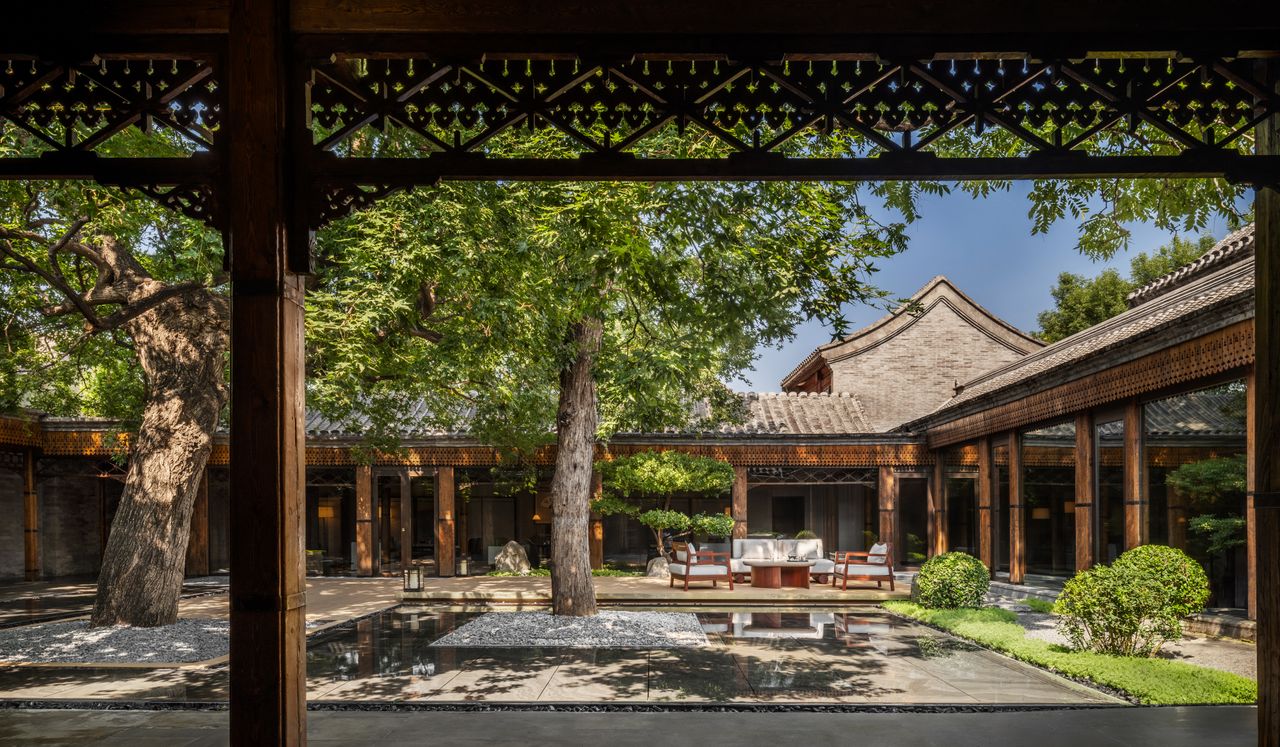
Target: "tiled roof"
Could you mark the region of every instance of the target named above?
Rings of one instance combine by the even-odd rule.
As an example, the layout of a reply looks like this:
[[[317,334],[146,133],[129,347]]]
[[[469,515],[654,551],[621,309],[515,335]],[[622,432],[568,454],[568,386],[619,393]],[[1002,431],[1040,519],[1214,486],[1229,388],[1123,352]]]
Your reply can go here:
[[[874,432],[857,397],[848,393],[825,394],[784,392],[780,393],[748,393],[743,395],[748,410],[745,422],[738,424],[722,424],[709,432],[723,434],[779,434],[802,435],[836,435]]]
[[[1225,237],[1204,254],[1193,262],[1134,291],[1127,296],[1130,307],[1134,307],[1187,284],[1216,270],[1252,255],[1254,251],[1254,225],[1250,224]]]
[[[1051,345],[966,383],[958,394],[928,416],[903,426],[906,430],[913,430],[926,423],[944,422],[949,411],[958,410],[977,399],[1020,385],[1034,386],[1035,379],[1075,378],[1075,369],[1086,360],[1123,346],[1130,346],[1140,338],[1155,334],[1187,319],[1240,300],[1252,298],[1254,287],[1252,262],[1242,259],[1188,282],[1104,322]]]
[[[765,393],[746,393],[741,395],[746,409],[743,421],[738,423],[702,424],[683,429],[666,430],[662,434],[749,435],[785,434],[794,435],[835,435],[868,433],[872,430],[857,398],[849,394]],[[307,412],[307,435],[311,438],[348,438],[359,435],[368,418],[358,415],[353,416],[350,423],[340,423],[315,412]],[[419,403],[406,411],[404,431],[401,436],[405,438],[466,437],[465,425],[456,430],[422,428],[419,424],[431,421],[424,404]],[[657,434],[621,433],[620,436],[640,436]],[[465,424],[465,414],[460,420]]]

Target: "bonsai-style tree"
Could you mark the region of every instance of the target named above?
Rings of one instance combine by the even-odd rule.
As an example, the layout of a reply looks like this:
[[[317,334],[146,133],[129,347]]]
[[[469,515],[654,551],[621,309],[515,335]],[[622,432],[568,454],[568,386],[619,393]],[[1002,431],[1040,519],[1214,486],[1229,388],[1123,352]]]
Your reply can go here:
[[[733,518],[723,514],[700,514],[693,516],[671,509],[672,497],[677,494],[699,494],[722,495],[731,489],[734,469],[724,461],[673,451],[646,451],[609,460],[598,461],[595,467],[601,478],[602,496],[592,503],[592,510],[603,515],[621,514],[633,517],[653,531],[659,554],[670,561],[664,537],[665,532],[685,533],[690,531],[715,536],[725,536],[732,532]],[[663,504],[660,509],[643,510],[638,501],[643,498],[662,498]]]

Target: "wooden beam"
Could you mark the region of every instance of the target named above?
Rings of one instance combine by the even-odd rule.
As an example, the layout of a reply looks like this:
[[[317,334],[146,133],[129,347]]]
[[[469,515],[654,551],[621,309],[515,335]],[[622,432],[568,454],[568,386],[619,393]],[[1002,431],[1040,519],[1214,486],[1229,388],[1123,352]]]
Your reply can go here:
[[[28,448],[24,453],[23,488],[24,560],[24,578],[29,581],[39,580],[41,576],[41,554],[39,508],[36,480],[36,450]]]
[[[748,467],[741,465],[734,465],[734,478],[732,486],[731,509],[734,521],[732,538],[746,538],[748,531]]]
[[[367,464],[355,466],[355,483],[356,503],[355,508],[356,558],[357,576],[373,576],[374,557],[373,526],[373,482],[372,467]]]
[[[988,0],[974,4],[932,3],[896,3],[891,0],[858,0],[836,3],[819,0],[800,0],[783,6],[764,0],[689,3],[678,0],[630,0],[610,3],[534,2],[527,0],[472,0],[462,7],[447,0],[367,0],[358,4],[336,0],[294,0],[294,29],[301,32],[368,33],[507,34],[520,35],[630,33],[668,36],[813,34],[826,35],[904,35],[943,34],[965,44],[963,36],[1001,34],[1026,45],[1028,38],[1056,34],[1121,35],[1132,44],[1153,33],[1184,33],[1190,38],[1212,39],[1214,34],[1255,34],[1260,29],[1280,29],[1266,0],[1243,0],[1231,14],[1170,14],[1167,6],[1150,0],[1116,4],[1098,0],[1084,0],[1067,14],[1013,0]],[[1245,19],[1259,22],[1252,27]]]
[[[1256,377],[1252,368],[1246,377],[1246,534],[1247,606],[1247,615],[1249,619],[1257,620],[1257,517],[1256,512],[1257,466],[1256,450],[1258,438],[1256,412]]]
[[[979,467],[977,484],[976,519],[978,523],[979,547],[979,557],[992,573],[995,569],[993,532],[994,514],[992,508],[994,504],[995,483],[991,444],[989,437],[982,437],[978,442]]]
[[[401,523],[400,532],[400,567],[402,572],[412,565],[413,560],[414,522],[415,521],[412,497],[412,478],[408,470],[402,470],[399,474],[400,489],[399,494]]]
[[[1143,444],[1145,423],[1142,404],[1135,399],[1126,403],[1123,420],[1124,436],[1124,472],[1123,483],[1124,517],[1124,548],[1131,549],[1148,542],[1149,519],[1149,498],[1144,479],[1146,472]]]
[[[1094,427],[1092,413],[1078,414],[1075,420],[1076,437],[1075,470],[1075,562],[1077,571],[1093,567],[1095,556],[1094,506],[1095,486],[1095,464]]]
[[[1263,540],[1256,543],[1256,591],[1258,678],[1258,732],[1260,745],[1280,746],[1280,544],[1274,540],[1280,536],[1280,322],[1280,186],[1273,181],[1271,186],[1257,190],[1255,197],[1255,364],[1252,402],[1255,488],[1253,504],[1256,536]],[[1257,127],[1256,152],[1268,155],[1280,154],[1280,116],[1272,116]],[[1280,95],[1280,60],[1258,61],[1260,75],[1272,95]]]
[[[232,279],[230,473],[231,484],[230,741],[234,744],[306,744],[305,597],[303,516],[305,475],[304,310],[304,279],[286,268],[291,242],[307,242],[290,226],[291,204],[302,197],[289,186],[285,128],[289,104],[288,51],[286,47],[287,7],[286,0],[234,0],[225,81],[226,101],[224,141],[228,149],[227,207]]]
[[[436,184],[439,180],[472,181],[514,180],[525,181],[588,181],[615,180],[652,182],[726,180],[778,181],[812,181],[1019,180],[1049,178],[1226,178],[1231,181],[1257,182],[1280,170],[1280,158],[1266,158],[1208,149],[1171,156],[1092,156],[1078,152],[1038,153],[1033,157],[938,158],[926,153],[900,153],[891,158],[786,158],[774,153],[740,153],[728,158],[684,159],[639,159],[622,154],[596,153],[587,158],[499,158],[470,153],[440,153],[427,157],[343,158],[319,157],[310,168],[324,180],[406,188]]]
[[[603,551],[603,524],[602,517],[594,511],[591,516],[591,521],[589,531],[589,546],[590,564],[592,569],[600,569],[604,568]],[[592,492],[593,500],[599,499],[602,494],[602,481],[599,472],[594,472],[592,479]]]
[[[947,534],[945,488],[945,461],[943,451],[934,452],[935,461],[931,469],[927,492],[927,530],[929,534],[927,544],[931,556],[946,553],[948,545]]]
[[[209,575],[210,570],[209,523],[208,494],[208,470],[207,465],[198,484],[191,521],[185,561],[185,576],[194,577]]]
[[[1022,441],[1018,431],[1010,431],[1008,435],[1009,471],[1008,504],[1010,537],[1009,558],[1009,583],[1021,584],[1025,581],[1026,567],[1026,517],[1023,493],[1022,456]]]
[[[900,562],[905,558],[905,548],[900,547],[899,532],[900,521],[899,516],[899,482],[893,466],[882,465],[879,469],[878,500],[879,504],[879,542],[889,544],[893,555],[891,559]]]
[[[436,477],[436,526],[435,547],[437,576],[448,577],[455,575],[455,471],[450,465],[437,468]]]

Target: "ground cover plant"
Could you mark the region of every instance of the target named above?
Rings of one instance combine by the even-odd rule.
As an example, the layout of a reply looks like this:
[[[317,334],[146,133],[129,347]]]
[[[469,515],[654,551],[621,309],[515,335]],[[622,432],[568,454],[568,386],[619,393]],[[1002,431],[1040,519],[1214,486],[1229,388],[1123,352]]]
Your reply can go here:
[[[1027,637],[1015,614],[999,608],[928,609],[912,602],[890,601],[882,604],[890,612],[925,623],[1023,661],[1080,681],[1084,681],[1120,692],[1138,703],[1154,705],[1252,703],[1257,700],[1257,682],[1235,674],[1165,659],[1115,656],[1088,651],[1077,651],[1046,641]]]
[[[1059,615],[1059,629],[1071,642],[1073,648],[1123,656],[1153,656],[1165,642],[1182,638],[1181,620],[1188,615],[1201,611],[1209,595],[1209,580],[1199,564],[1180,550],[1162,545],[1145,545],[1126,551],[1111,566],[1099,565],[1079,573],[1067,582],[1053,610]]]
[[[962,552],[948,552],[931,558],[922,565],[917,577],[913,594],[916,601],[926,608],[945,609],[963,607],[980,607],[990,585],[990,575],[985,565],[975,557]]]
[[[1036,598],[1028,598],[1020,601],[1036,613],[1049,614],[1053,612],[1055,603]]]

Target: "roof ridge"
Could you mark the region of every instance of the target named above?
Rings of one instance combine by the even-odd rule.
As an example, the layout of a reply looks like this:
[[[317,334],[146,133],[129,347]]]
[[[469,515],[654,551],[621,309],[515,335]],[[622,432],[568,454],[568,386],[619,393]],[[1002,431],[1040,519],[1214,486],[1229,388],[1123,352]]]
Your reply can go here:
[[[1193,261],[1164,275],[1129,293],[1125,298],[1131,308],[1170,292],[1204,275],[1218,265],[1231,262],[1254,251],[1255,225],[1250,223],[1230,233]]]

